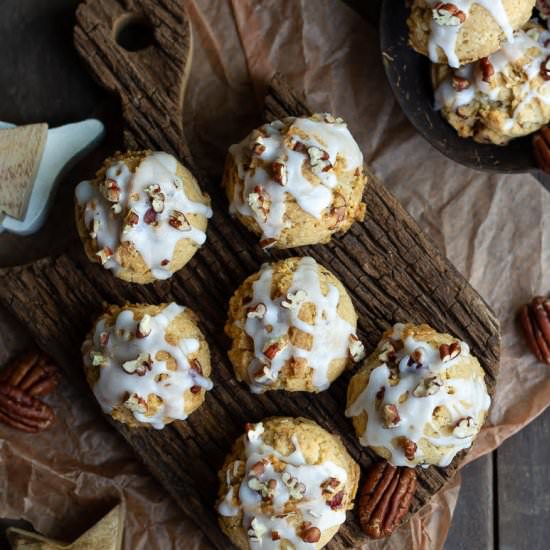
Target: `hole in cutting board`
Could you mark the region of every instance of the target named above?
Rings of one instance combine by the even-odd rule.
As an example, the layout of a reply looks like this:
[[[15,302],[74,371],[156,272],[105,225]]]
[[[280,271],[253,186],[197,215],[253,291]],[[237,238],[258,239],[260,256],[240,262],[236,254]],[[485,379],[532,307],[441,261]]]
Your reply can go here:
[[[155,41],[154,34],[154,30],[150,22],[144,16],[135,14],[128,14],[118,21],[115,28],[115,39],[118,45],[127,51],[134,52],[142,50],[152,45]]]

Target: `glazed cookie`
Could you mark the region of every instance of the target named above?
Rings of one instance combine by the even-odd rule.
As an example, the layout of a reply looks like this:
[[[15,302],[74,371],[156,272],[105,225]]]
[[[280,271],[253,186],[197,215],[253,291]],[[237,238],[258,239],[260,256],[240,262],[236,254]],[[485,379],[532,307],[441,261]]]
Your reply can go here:
[[[91,387],[104,412],[116,420],[132,427],[153,427],[159,430],[174,420],[183,420],[203,403],[206,391],[213,387],[209,377],[211,370],[209,348],[203,335],[195,323],[196,317],[190,310],[174,303],[159,305],[142,305],[110,306],[98,320],[82,346],[85,374]]]
[[[337,532],[346,519],[346,510],[352,509],[360,473],[359,467],[350,456],[338,437],[331,434],[312,421],[301,418],[273,417],[256,424],[247,424],[247,433],[237,440],[219,475],[220,481],[219,501],[217,507],[221,528],[236,546],[242,550],[260,548],[265,549],[302,550],[323,548]]]
[[[348,389],[348,408],[345,415],[352,417],[355,430],[361,444],[369,447],[395,466],[435,465],[442,467],[448,466],[458,452],[471,446],[484,422],[491,402],[484,379],[484,372],[476,358],[470,354],[469,346],[447,334],[438,333],[427,325],[397,324],[387,331],[373,354],[369,356],[361,370],[351,379]]]
[[[207,220],[212,215],[209,196],[202,192],[194,176],[172,156],[163,152],[134,151],[123,154],[119,153],[105,161],[94,180],[81,182],[76,188],[76,220],[78,231],[90,260],[99,263],[123,280],[142,284],[168,278],[187,263],[206,239]]]
[[[230,301],[229,317],[224,330],[232,340],[229,357],[233,365],[237,379],[248,383],[252,392],[257,393],[278,389],[315,392],[323,391],[340,375],[353,359],[357,361],[363,357],[363,346],[355,334],[357,321],[357,316],[350,298],[342,284],[327,270],[315,262],[312,257],[287,259],[273,264],[264,264],[259,272],[249,277],[234,294]]]
[[[436,104],[443,116],[457,131],[460,136],[466,138],[470,137],[481,143],[507,144],[511,139],[531,134],[550,122],[550,33],[535,23],[529,23],[525,30],[517,31],[513,43],[506,42],[500,51],[477,63],[467,65],[455,71],[441,65],[434,65],[434,77]]]
[[[512,40],[514,31],[519,29],[530,19],[536,0],[455,0],[451,3],[441,2],[437,0],[414,0],[408,21],[410,45],[418,52],[429,56],[434,63],[444,63],[456,68],[464,64],[479,60],[497,51],[505,40]]]
[[[328,114],[317,114],[307,118],[290,117],[267,124],[254,131],[240,143],[230,148],[224,175],[224,184],[230,204],[230,211],[249,229],[261,237],[261,247],[289,248],[305,245],[328,242],[333,234],[346,232],[355,220],[363,220],[366,206],[361,202],[366,180],[363,169],[363,155],[343,120]]]

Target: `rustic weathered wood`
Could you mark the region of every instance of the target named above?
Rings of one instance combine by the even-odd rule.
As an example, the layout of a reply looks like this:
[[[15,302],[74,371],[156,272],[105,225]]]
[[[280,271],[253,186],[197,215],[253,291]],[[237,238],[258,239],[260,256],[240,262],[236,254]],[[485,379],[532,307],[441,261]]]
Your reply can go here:
[[[12,217],[19,219],[23,218],[42,157],[47,137],[48,124],[41,123],[5,129],[0,129],[0,216],[2,212]]]
[[[178,156],[191,162],[191,157],[184,138],[182,108],[184,93],[192,56],[192,33],[182,0],[88,0],[80,5],[77,11],[77,23],[74,33],[76,49],[94,68],[94,74],[102,85],[120,97],[123,117],[126,144],[135,148],[147,143],[151,148],[161,150],[173,150]],[[152,44],[138,51],[128,51],[117,42],[117,38],[123,30],[132,30],[132,25],[137,33],[152,32]]]
[[[451,528],[445,546],[446,550],[490,550],[495,549],[494,535],[495,502],[493,498],[493,455],[486,455],[467,465],[460,473],[462,480],[459,499],[454,513]]]
[[[550,478],[548,474],[550,462],[550,410],[546,410],[542,415],[532,422],[529,426],[507,441],[496,452],[497,473],[498,517],[497,532],[499,547],[505,550],[511,549],[518,550],[542,549],[550,547]]]
[[[347,286],[360,315],[359,334],[371,350],[385,328],[396,321],[427,321],[437,329],[449,331],[469,342],[485,368],[491,390],[498,367],[499,345],[498,323],[484,302],[428,239],[390,193],[372,175],[364,196],[369,208],[365,224],[356,224],[348,234],[326,246],[308,247],[292,252],[274,252],[268,255],[257,246],[255,238],[227,215],[227,205],[217,182],[200,181],[212,196],[215,214],[209,226],[208,241],[186,268],[168,281],[142,287],[123,283],[87,260],[78,242],[59,258],[48,258],[27,266],[0,271],[0,301],[25,323],[41,346],[57,358],[68,377],[84,387],[79,347],[94,318],[100,313],[103,302],[161,302],[175,299],[197,311],[212,349],[215,389],[207,395],[206,403],[185,422],[178,422],[162,431],[130,430],[116,423],[118,429],[191,519],[195,520],[215,548],[228,548],[228,542],[218,529],[213,507],[217,490],[216,473],[235,438],[241,433],[244,421],[256,421],[268,415],[301,415],[311,417],[329,430],[341,434],[353,457],[366,467],[374,456],[356,443],[349,420],[344,417],[345,393],[350,374],[343,375],[329,390],[319,395],[276,393],[254,396],[236,382],[226,356],[227,342],[222,332],[229,297],[239,283],[267,259],[307,253],[331,269]],[[99,81],[122,95],[123,113],[129,131],[130,145],[163,149],[179,156],[187,164],[193,163],[180,131],[183,121],[176,99],[182,96],[185,79],[172,72],[148,72],[149,66],[142,67],[143,54],[167,71],[174,70],[172,43],[164,42],[166,35],[180,41],[179,33],[188,29],[181,0],[155,1],[156,11],[152,12],[152,0],[125,3],[140,8],[142,17],[151,17],[157,40],[148,51],[127,53],[114,43],[113,25],[126,15],[121,1],[92,0],[79,8],[75,38],[79,51],[86,57]],[[267,118],[307,113],[309,108],[277,77],[266,100]],[[460,456],[448,469],[422,469],[414,507],[417,511],[455,471]],[[366,542],[351,514],[330,547],[334,550]],[[179,63],[179,70],[185,73],[187,63]],[[180,88],[173,87],[163,88],[178,81]],[[147,94],[153,91],[154,102]]]

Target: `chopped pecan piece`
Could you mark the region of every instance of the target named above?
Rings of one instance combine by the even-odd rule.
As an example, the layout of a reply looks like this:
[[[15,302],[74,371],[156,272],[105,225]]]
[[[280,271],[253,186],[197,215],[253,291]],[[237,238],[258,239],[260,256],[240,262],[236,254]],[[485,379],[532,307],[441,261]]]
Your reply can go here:
[[[467,17],[465,13],[458,8],[454,3],[450,3],[439,2],[434,7],[432,11],[434,21],[439,25],[446,26],[458,26],[464,23]]]
[[[494,66],[488,57],[480,59],[479,63],[482,73],[482,77],[483,81],[489,83],[492,77],[494,76],[495,72]]]
[[[358,511],[360,524],[363,531],[372,538],[378,539],[390,535],[399,525],[402,520],[409,511],[416,488],[416,474],[415,469],[396,467],[384,461],[372,466],[367,473],[367,477],[361,491]]]
[[[321,537],[321,532],[318,527],[312,526],[310,522],[303,522],[301,526],[301,532],[300,536],[303,541],[309,543],[315,543],[319,541]]]

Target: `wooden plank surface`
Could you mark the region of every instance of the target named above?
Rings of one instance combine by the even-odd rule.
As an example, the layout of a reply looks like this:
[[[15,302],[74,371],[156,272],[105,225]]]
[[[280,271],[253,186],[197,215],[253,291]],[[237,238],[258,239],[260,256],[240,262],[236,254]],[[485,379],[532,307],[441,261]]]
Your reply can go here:
[[[504,443],[496,452],[498,469],[497,473],[498,517],[499,521],[497,531],[499,549],[504,550],[541,550],[550,548],[550,410],[546,410],[543,414],[524,429]]]
[[[462,481],[459,498],[445,547],[446,550],[487,550],[495,548],[494,524],[495,516],[495,504],[493,496],[493,455],[487,455],[466,466],[461,472]]]

